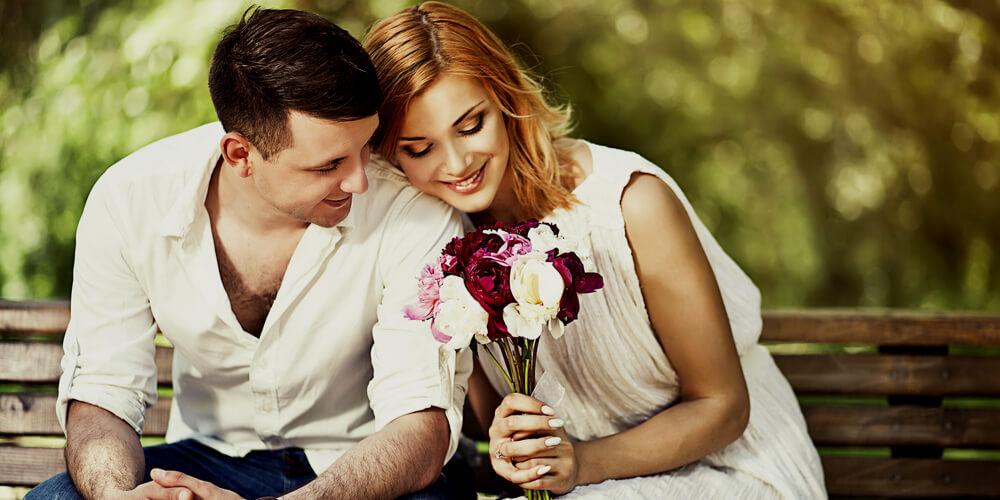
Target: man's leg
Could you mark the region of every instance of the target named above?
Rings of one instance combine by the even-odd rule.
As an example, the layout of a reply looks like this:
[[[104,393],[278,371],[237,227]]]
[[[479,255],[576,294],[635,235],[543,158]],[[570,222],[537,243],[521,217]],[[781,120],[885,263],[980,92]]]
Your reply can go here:
[[[184,440],[174,443],[145,448],[146,467],[144,480],[148,481],[151,469],[175,470],[235,492],[245,498],[256,498],[262,496],[279,496],[287,493],[314,479],[315,475],[307,463],[301,450],[254,451],[244,457],[230,457],[194,440]]]
[[[253,452],[244,457],[229,457],[193,440],[184,440],[175,443],[144,447],[145,467],[143,482],[151,481],[150,472],[153,468],[178,471],[233,491],[246,498],[256,498],[260,496],[280,496],[300,487],[316,477],[301,450],[294,449]],[[66,472],[51,478],[30,491],[26,498],[30,500],[69,499],[82,499]]]
[[[82,498],[67,473],[61,473],[53,477],[38,485],[27,493],[24,500],[81,500]]]
[[[458,453],[444,466],[440,479],[425,489],[403,496],[398,500],[475,500],[477,496],[472,480],[473,474],[469,464]]]

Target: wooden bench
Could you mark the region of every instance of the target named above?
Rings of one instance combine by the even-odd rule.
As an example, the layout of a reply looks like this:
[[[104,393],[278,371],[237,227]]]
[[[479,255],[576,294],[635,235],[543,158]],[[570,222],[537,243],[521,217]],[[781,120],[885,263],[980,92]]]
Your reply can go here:
[[[811,436],[821,452],[828,490],[831,496],[912,497],[1000,496],[1000,315],[939,314],[934,313],[834,311],[766,311],[763,337],[800,399]],[[54,412],[55,384],[60,374],[61,338],[68,320],[68,306],[65,302],[33,303],[0,302],[0,485],[31,486],[63,470],[62,441]],[[162,436],[166,429],[170,399],[164,396],[146,415],[145,436]],[[162,347],[157,348],[158,378],[162,388],[170,388],[171,349]]]

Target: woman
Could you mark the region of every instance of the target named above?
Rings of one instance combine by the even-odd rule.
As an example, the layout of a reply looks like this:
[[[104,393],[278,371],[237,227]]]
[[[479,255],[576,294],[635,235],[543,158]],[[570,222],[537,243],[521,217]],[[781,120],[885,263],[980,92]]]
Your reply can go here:
[[[433,1],[400,12],[374,26],[364,43],[375,64],[385,100],[375,143],[378,152],[403,172],[414,186],[451,204],[477,222],[545,218],[585,244],[606,284],[601,292],[581,296],[581,316],[560,340],[541,342],[539,368],[566,388],[565,397],[553,408],[529,396],[510,395],[492,366],[482,362],[470,382],[470,403],[479,419],[489,424],[491,462],[499,476],[529,489],[545,489],[574,498],[824,498],[821,467],[793,393],[765,348],[756,344],[761,327],[759,291],[706,230],[675,182],[659,168],[635,154],[568,138],[569,111],[548,105],[538,84],[519,66],[499,39],[474,18],[457,8]]]

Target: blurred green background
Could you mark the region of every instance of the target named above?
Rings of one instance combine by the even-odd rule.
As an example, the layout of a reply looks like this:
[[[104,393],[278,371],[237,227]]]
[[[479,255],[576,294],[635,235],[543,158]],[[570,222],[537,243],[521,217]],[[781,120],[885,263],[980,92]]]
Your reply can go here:
[[[762,288],[766,307],[864,306],[934,309],[1000,310],[1000,115],[1000,2],[993,0],[915,0],[911,1],[813,0],[803,2],[758,0],[519,0],[510,2],[456,1],[497,31],[526,64],[544,77],[556,99],[573,103],[581,138],[638,152],[662,166],[680,182],[708,227]],[[249,3],[218,0],[131,1],[127,0],[54,1],[7,0],[0,4],[0,295],[5,298],[67,297],[70,288],[75,227],[90,187],[105,168],[144,144],[214,119],[205,79],[210,55],[222,29],[236,20]],[[373,21],[413,3],[397,1],[259,1],[269,7],[293,7],[322,13],[360,38]]]

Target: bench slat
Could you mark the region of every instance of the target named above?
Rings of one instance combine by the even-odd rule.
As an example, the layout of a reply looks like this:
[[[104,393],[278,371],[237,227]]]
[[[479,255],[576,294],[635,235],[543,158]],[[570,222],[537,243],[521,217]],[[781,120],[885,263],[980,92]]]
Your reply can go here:
[[[918,445],[941,447],[965,447],[988,448],[1000,447],[1000,409],[843,406],[804,406],[803,411],[812,439],[819,445],[878,446]],[[55,396],[0,395],[0,434],[21,434],[54,435],[61,433],[54,413]],[[162,398],[146,413],[144,435],[157,436],[165,434],[169,416],[170,398]]]
[[[873,495],[891,497],[935,496],[944,497],[963,495],[995,495],[1000,489],[1000,462],[980,461],[958,461],[927,459],[892,459],[849,457],[822,457],[828,491],[830,495]],[[37,484],[64,470],[62,449],[0,447],[0,484],[7,485],[30,486]]]
[[[17,486],[34,486],[46,480],[57,473],[65,471],[65,466],[62,448],[25,448],[6,446],[0,446],[0,485]]]
[[[764,324],[762,339],[770,341],[822,343],[855,343],[889,345],[945,345],[952,344],[978,346],[1000,346],[1000,315],[976,313],[946,313],[882,312],[831,310],[810,310],[793,311],[777,310],[766,311],[763,315]]]
[[[1000,409],[986,408],[932,408],[904,406],[894,407],[860,406],[825,406],[804,406],[802,410],[806,419],[810,435],[817,445],[876,446],[915,446],[991,448],[1000,447]]]
[[[945,356],[924,356],[857,354],[821,354],[817,355],[774,355],[776,362],[797,393],[895,395],[957,396],[992,396],[1000,394],[1000,358]]]
[[[43,395],[0,394],[0,434],[60,435],[62,431],[58,424],[55,411],[56,396]],[[155,405],[146,411],[143,434],[149,436],[161,436],[165,434],[169,417],[171,398],[160,397]]]
[[[913,459],[890,459],[859,457],[823,457],[822,460],[828,492],[831,496],[842,495],[858,496],[865,495],[891,497],[943,497],[996,495],[1000,490],[1000,461]]]
[[[57,383],[61,374],[60,361],[63,353],[61,344],[45,342],[8,342],[0,341],[0,357],[4,362],[0,364],[0,382]],[[172,349],[157,347],[156,352],[157,377],[160,384],[171,384]]]
[[[1000,346],[1000,315],[987,313],[927,313],[900,311],[827,310],[810,309],[806,310],[771,310],[763,312],[764,325],[762,339],[770,341],[831,343],[856,343],[890,345],[943,345],[954,344],[978,346]],[[69,301],[0,301],[0,333],[60,335],[64,333],[69,319]]]
[[[69,322],[69,301],[32,301],[28,302],[0,300],[0,333],[22,335],[63,335]]]

